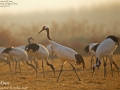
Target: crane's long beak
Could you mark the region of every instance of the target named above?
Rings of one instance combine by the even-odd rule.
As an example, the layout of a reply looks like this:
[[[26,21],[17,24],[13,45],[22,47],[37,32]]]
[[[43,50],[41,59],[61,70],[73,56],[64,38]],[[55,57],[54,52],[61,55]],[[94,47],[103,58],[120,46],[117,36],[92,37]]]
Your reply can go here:
[[[37,34],[41,33],[44,29],[43,29]]]

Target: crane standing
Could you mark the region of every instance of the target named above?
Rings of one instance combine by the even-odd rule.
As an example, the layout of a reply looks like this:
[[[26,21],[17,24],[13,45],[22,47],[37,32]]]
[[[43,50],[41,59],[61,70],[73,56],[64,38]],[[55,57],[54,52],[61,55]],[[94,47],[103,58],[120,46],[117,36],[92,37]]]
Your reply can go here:
[[[79,81],[80,79],[73,65],[72,66],[72,62],[73,62],[79,65],[82,63],[83,65],[83,69],[85,66],[84,60],[81,55],[72,49],[65,46],[61,45],[57,43],[52,40],[51,39],[49,35],[49,28],[45,26],[44,26],[40,32],[38,34],[45,30],[46,30],[47,34],[47,36],[48,40],[52,47],[54,52],[57,56],[62,62],[62,64],[60,72],[58,77],[57,80],[58,81],[62,71],[63,67],[63,64],[64,66],[65,62],[68,62],[72,67],[75,73],[78,78]]]

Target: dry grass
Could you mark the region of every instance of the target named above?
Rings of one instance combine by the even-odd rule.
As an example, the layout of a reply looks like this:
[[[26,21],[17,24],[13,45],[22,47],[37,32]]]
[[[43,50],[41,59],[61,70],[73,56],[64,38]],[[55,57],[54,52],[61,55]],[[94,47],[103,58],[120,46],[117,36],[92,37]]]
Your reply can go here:
[[[48,26],[50,29],[50,35],[51,39],[52,39],[57,42],[61,44],[71,48],[80,53],[84,54],[83,50],[85,46],[91,43],[95,42],[99,43],[104,40],[107,36],[113,34],[111,35],[115,35],[119,37],[120,37],[119,32],[120,34],[119,28],[120,30],[120,22],[118,21],[116,21],[112,23],[108,23],[104,24],[105,23],[99,24],[90,24],[90,21],[86,19],[81,20],[71,19],[65,19],[65,21],[61,23],[56,21],[51,21],[49,26]],[[44,32],[38,35],[38,33],[42,28],[42,27],[47,24],[43,24],[42,22],[36,23],[38,22],[34,23],[30,22],[29,25],[25,24],[24,25],[17,23],[14,22],[7,25],[9,26],[6,26],[6,24],[0,24],[0,45],[4,47],[9,46],[14,46],[27,45],[28,43],[27,39],[29,35],[30,36],[31,36],[36,40],[33,42],[42,44],[45,46],[49,44],[46,37],[46,33]],[[120,53],[120,48],[116,50],[116,53]],[[47,23],[46,21],[45,23]]]
[[[8,66],[9,65],[3,66],[5,67],[0,68],[0,81],[9,82],[9,85],[1,85],[0,83],[0,88],[5,87],[22,87],[26,87],[26,90],[120,90],[120,78],[118,75],[118,74],[114,68],[114,77],[111,76],[110,66],[108,60],[107,69],[107,76],[108,77],[104,78],[103,73],[103,62],[101,65],[99,70],[96,70],[95,75],[96,76],[92,77],[92,72],[90,68],[90,57],[86,57],[88,56],[84,57],[86,65],[86,69],[83,70],[81,66],[76,66],[74,65],[77,70],[77,72],[82,81],[78,81],[78,80],[75,74],[70,65],[66,63],[64,66],[64,71],[63,71],[59,80],[59,82],[56,82],[59,72],[61,65],[61,61],[57,59],[54,61],[54,64],[56,68],[56,74],[54,78],[53,73],[49,67],[44,64],[44,67],[46,76],[44,79],[42,72],[41,65],[41,61],[39,61],[39,74],[37,79],[35,78],[35,74],[34,70],[30,69],[30,67],[29,66],[29,71],[21,62],[22,71],[22,75],[21,75],[18,73],[16,75],[12,73],[11,75]],[[114,59],[117,63],[119,66],[120,64],[119,60],[120,56],[120,55],[114,55]],[[50,59],[49,61],[51,63],[53,63]],[[0,63],[1,66],[4,63]],[[14,89],[12,90],[16,90],[18,89]],[[17,70],[18,71],[19,73],[19,70]],[[0,90],[2,90],[1,88]],[[5,90],[7,90],[6,88]]]

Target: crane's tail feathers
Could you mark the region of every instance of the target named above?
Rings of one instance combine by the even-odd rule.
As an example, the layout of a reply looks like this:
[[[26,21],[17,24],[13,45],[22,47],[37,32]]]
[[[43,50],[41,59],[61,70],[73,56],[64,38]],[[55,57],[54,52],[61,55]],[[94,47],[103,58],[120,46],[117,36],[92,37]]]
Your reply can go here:
[[[13,50],[14,47],[9,47],[5,49],[4,49],[2,53],[3,54],[4,53],[8,53],[12,50]]]
[[[89,51],[89,45],[87,45],[84,49],[84,50],[87,54]]]
[[[32,43],[30,44],[25,47],[25,50],[29,52],[29,50],[32,50],[34,52],[38,51],[39,47],[40,46],[34,43]]]
[[[79,65],[82,63],[83,64],[83,68],[85,68],[85,63],[83,58],[80,54],[76,54],[75,57],[77,61],[76,64]]]

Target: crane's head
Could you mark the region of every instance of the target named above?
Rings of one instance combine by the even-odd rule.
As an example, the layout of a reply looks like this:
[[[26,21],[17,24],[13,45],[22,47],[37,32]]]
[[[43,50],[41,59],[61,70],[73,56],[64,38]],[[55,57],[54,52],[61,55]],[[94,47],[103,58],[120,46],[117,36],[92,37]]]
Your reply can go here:
[[[49,30],[50,29],[46,26],[43,26],[42,30],[38,33],[38,34],[45,30]]]
[[[36,40],[30,36],[27,38],[30,40],[31,39],[32,40]]]

